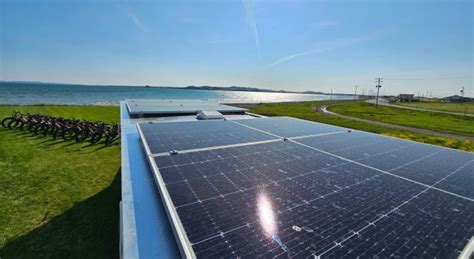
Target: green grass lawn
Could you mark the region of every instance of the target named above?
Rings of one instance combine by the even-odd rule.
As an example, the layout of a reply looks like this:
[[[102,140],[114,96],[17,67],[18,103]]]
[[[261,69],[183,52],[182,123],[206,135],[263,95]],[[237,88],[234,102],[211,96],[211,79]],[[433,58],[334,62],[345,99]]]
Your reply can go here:
[[[426,129],[437,131],[469,136],[474,136],[474,118],[447,114],[402,109],[383,106],[375,107],[375,105],[370,103],[360,101],[358,102],[347,102],[342,105],[337,105],[327,109],[336,113],[364,119],[394,124]]]
[[[386,135],[401,138],[448,147],[470,151],[474,151],[474,142],[458,140],[444,137],[418,133],[414,132],[389,128],[379,126],[361,122],[324,115],[315,111],[315,107],[321,105],[326,105],[339,104],[344,106],[353,104],[353,101],[320,101],[318,102],[286,103],[282,103],[255,105],[242,105],[242,107],[250,108],[250,112],[252,112],[268,116],[289,116],[314,121],[336,125]],[[355,104],[360,106],[360,103]]]
[[[119,144],[109,147],[98,145],[90,146],[43,137],[33,136],[29,133],[0,128],[0,258],[36,258],[40,257],[55,258],[106,258],[118,256],[118,232],[120,187],[120,151]],[[9,116],[14,109],[32,113],[41,113],[56,116],[113,122],[119,122],[119,107],[51,106],[0,106],[0,119]]]
[[[470,114],[474,114],[474,104],[473,102],[460,104],[461,103],[453,103],[431,102],[422,102],[418,103],[414,102],[407,103],[409,102],[401,102],[399,103],[394,103],[397,105],[411,107],[421,108],[425,109],[442,111],[453,112]]]

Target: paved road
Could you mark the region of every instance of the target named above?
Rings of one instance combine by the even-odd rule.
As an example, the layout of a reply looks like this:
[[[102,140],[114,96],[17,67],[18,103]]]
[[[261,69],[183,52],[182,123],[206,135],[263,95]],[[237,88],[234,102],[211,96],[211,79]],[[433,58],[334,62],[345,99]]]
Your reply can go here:
[[[413,107],[402,106],[394,104],[390,104],[386,99],[380,98],[379,99],[379,105],[381,105],[396,108],[412,110],[423,111],[440,113],[454,115],[463,116],[474,117],[474,114],[467,114],[455,112],[443,111],[427,109],[423,108]],[[376,102],[375,98],[370,100],[367,100],[367,102],[375,104]]]
[[[392,124],[364,119],[338,114],[327,110],[328,106],[324,105],[325,106],[320,106],[316,108],[316,111],[331,116],[348,119],[381,126],[389,128],[392,128],[404,130],[433,135],[438,136],[447,137],[455,139],[462,140],[474,141],[474,137],[460,135],[442,132],[439,132],[430,130],[411,127]]]

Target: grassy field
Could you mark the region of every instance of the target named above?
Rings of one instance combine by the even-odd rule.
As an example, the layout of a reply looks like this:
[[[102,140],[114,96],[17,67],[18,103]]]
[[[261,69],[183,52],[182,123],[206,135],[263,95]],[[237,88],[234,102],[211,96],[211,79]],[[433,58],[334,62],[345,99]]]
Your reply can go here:
[[[419,103],[413,102],[407,103],[409,102],[401,102],[399,103],[394,103],[397,105],[403,106],[420,108],[432,110],[451,112],[463,113],[470,114],[474,114],[474,104],[473,102],[460,104],[461,103],[453,103],[431,102],[423,102]]]
[[[379,106],[377,109],[374,104],[363,102],[349,102],[342,105],[336,105],[327,109],[336,113],[364,119],[366,119],[388,123],[407,126],[411,127],[427,129],[440,132],[445,132],[469,136],[474,136],[474,118],[447,114],[401,109],[384,106]]]
[[[0,133],[0,258],[36,258],[40,257],[55,258],[75,257],[88,258],[109,258],[118,256],[118,231],[120,188],[120,151],[118,144],[111,147],[100,145],[89,146],[72,142],[55,141],[47,137],[39,137],[15,130],[9,130],[1,128]],[[72,118],[118,122],[119,118],[119,107],[43,106],[0,106],[0,119],[10,115],[14,109],[32,113],[41,113]]]
[[[315,111],[315,107],[321,105],[328,105],[339,104],[333,108],[344,107],[360,107],[366,109],[365,105],[359,102],[355,103],[351,101],[324,101],[322,102],[286,103],[267,104],[259,105],[249,105],[245,106],[252,112],[268,116],[289,116],[325,123],[362,130],[381,134],[396,137],[427,143],[454,148],[470,151],[474,151],[474,142],[458,140],[450,138],[419,133],[383,127],[366,123],[324,115]],[[464,124],[466,130],[463,132],[468,132],[468,135],[472,135],[472,129],[473,125],[472,121],[466,121]],[[373,111],[366,111],[370,113]]]

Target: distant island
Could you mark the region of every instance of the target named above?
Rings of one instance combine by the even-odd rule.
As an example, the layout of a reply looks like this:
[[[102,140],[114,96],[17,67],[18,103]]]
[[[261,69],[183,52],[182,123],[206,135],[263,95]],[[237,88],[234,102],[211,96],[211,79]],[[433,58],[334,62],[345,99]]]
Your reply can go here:
[[[189,86],[185,87],[185,89],[198,90],[212,90],[231,91],[235,91],[256,92],[261,92],[280,93],[301,93],[299,92],[282,90],[278,90],[264,89],[252,87],[236,86],[230,86],[226,87],[220,86],[210,86],[204,85],[206,86]],[[325,94],[323,93],[317,93],[320,94]]]
[[[280,93],[306,94],[330,95],[330,93],[326,93],[317,91],[306,91],[300,92],[296,91],[276,90],[257,88],[253,87],[233,86],[224,87],[220,86],[188,86],[183,88],[185,89],[198,90],[210,90],[229,91],[233,91],[254,92],[259,92]],[[354,94],[337,93],[333,93],[333,95],[346,95],[351,96]]]

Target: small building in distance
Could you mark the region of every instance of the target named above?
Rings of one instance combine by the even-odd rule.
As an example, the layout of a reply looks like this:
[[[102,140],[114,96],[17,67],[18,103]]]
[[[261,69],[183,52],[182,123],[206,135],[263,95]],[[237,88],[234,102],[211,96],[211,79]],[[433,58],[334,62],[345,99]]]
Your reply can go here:
[[[400,94],[397,98],[398,101],[401,102],[409,102],[418,101],[420,100],[415,100],[414,95],[415,94]]]
[[[473,98],[465,97],[457,95],[453,95],[453,96],[444,97],[443,100],[443,102],[450,103],[456,103],[469,102],[473,101]]]

